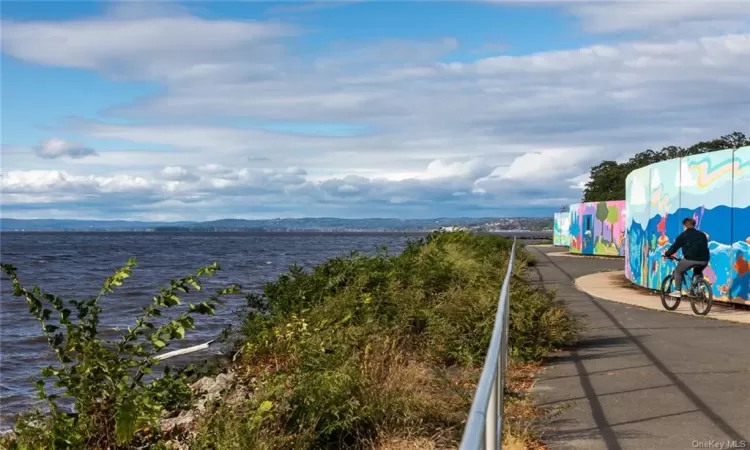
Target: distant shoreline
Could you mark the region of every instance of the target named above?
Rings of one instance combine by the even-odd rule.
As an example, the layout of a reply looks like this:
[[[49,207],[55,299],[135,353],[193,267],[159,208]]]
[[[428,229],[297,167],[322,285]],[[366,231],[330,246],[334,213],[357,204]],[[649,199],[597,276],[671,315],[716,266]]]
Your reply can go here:
[[[468,230],[475,232],[494,232],[507,233],[530,232],[547,232],[551,233],[554,225],[551,217],[535,218],[452,218],[418,219],[368,218],[360,219],[312,218],[256,220],[236,219],[226,219],[198,222],[159,222],[76,220],[48,219],[22,219],[0,218],[0,233],[21,232],[113,232],[146,233],[317,233],[429,233],[439,230],[451,231]]]
[[[103,230],[99,229],[89,230],[74,229],[70,230],[0,230],[0,234],[225,234],[258,235],[319,235],[324,234],[329,235],[333,234],[348,235],[376,235],[380,234],[385,235],[401,234],[418,235],[428,235],[438,230],[251,230],[158,230]],[[544,238],[552,236],[553,230],[534,231],[528,230],[500,230],[496,231],[470,230],[472,232],[480,234],[491,234],[517,236],[528,236],[534,238]]]

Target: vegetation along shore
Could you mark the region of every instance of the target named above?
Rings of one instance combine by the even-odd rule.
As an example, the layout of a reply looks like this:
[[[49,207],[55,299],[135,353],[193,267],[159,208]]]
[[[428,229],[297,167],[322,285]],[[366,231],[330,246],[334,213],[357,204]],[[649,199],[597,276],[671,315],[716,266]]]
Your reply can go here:
[[[69,302],[24,285],[23,268],[2,265],[19,301],[25,299],[60,360],[42,372],[37,386],[50,411],[33,411],[18,417],[14,432],[0,439],[0,447],[26,449],[48,448],[83,449],[179,448],[183,449],[454,448],[458,445],[490,338],[498,295],[512,242],[504,237],[463,232],[440,232],[410,243],[400,255],[391,255],[384,249],[372,257],[358,254],[331,259],[307,272],[296,266],[265,287],[262,294],[244,292],[240,286],[228,286],[187,306],[181,299],[185,292],[201,289],[203,280],[221,269],[216,264],[200,269],[193,275],[168,282],[117,341],[104,341],[99,335],[100,298],[128,280],[134,260],[106,280],[99,297]],[[546,354],[575,341],[579,325],[551,293],[529,285],[527,271],[536,261],[521,247],[512,279],[509,345],[512,360],[506,398],[505,443],[511,448],[540,448],[538,429],[545,414],[532,406],[525,393],[537,365]],[[201,316],[221,307],[223,297],[241,294],[248,300],[241,324],[228,337],[233,344],[229,362],[219,375],[210,377],[193,367],[168,371],[154,357],[171,349],[198,324]],[[72,402],[74,413],[64,406]]]

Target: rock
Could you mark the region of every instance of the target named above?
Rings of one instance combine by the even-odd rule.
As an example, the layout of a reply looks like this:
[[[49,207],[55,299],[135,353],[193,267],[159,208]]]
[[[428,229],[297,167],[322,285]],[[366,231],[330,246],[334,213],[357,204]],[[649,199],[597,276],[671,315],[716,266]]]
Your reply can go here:
[[[193,384],[191,387],[195,392],[208,395],[209,396],[213,396],[227,389],[231,384],[234,379],[234,373],[230,372],[218,374],[215,378],[207,377],[202,378]]]
[[[235,377],[233,372],[218,374],[215,378],[205,377],[199,380],[190,387],[200,396],[197,402],[197,410],[201,412],[205,411],[206,405],[208,402],[212,402],[218,399],[222,393],[230,388]]]
[[[6,430],[4,430],[0,431],[0,438],[6,439],[9,441],[14,441],[16,438],[16,434],[14,430],[10,429]]]
[[[186,443],[181,442],[177,441],[169,441],[165,444],[167,449],[172,450],[189,450],[189,445]]]
[[[162,434],[171,439],[167,444],[167,448],[174,450],[188,450],[188,446],[184,443],[189,440],[189,436],[195,433],[195,423],[197,418],[206,411],[207,403],[216,401],[221,399],[226,405],[237,405],[246,399],[249,391],[243,386],[234,385],[235,375],[232,371],[226,373],[222,373],[214,377],[203,377],[190,386],[198,398],[195,408],[189,411],[184,411],[176,417],[160,420]]]
[[[244,402],[249,397],[249,393],[247,389],[243,386],[236,386],[230,393],[225,396],[224,401],[228,406],[235,406],[240,404]]]
[[[187,411],[182,413],[177,417],[161,420],[161,431],[166,434],[172,434],[176,433],[180,434],[189,431],[195,419],[193,412]]]

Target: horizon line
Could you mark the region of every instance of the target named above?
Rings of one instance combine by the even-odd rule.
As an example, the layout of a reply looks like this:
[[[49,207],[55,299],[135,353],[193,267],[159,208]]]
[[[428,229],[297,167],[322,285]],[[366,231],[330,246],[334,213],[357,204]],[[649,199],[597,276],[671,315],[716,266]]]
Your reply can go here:
[[[477,217],[463,216],[449,217],[443,216],[424,218],[373,217],[353,218],[346,218],[330,216],[304,216],[302,217],[281,217],[265,219],[256,219],[234,218],[230,217],[208,220],[145,220],[123,219],[78,219],[56,218],[24,218],[2,217],[0,221],[10,220],[15,221],[60,221],[83,222],[120,222],[147,223],[151,222],[156,223],[200,223],[215,222],[225,220],[250,221],[298,220],[324,220],[328,219],[353,221],[358,220],[392,220],[405,221],[450,220],[456,220],[463,219],[476,220],[499,219],[545,219],[553,217],[541,216],[487,216]]]

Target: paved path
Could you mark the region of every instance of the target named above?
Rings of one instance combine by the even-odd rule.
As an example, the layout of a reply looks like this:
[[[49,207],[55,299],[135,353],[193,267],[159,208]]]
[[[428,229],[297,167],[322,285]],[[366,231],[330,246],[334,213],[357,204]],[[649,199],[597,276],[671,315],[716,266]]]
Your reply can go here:
[[[648,310],[596,298],[580,291],[572,284],[575,278],[600,271],[621,269],[622,261],[597,259],[548,257],[546,254],[560,249],[528,247],[537,255],[538,264],[532,272],[534,278],[549,288],[554,288],[575,314],[585,316],[586,330],[578,347],[550,358],[548,369],[543,372],[534,389],[541,406],[563,409],[547,428],[544,438],[552,449],[652,449],[729,448],[726,443],[735,442],[738,448],[750,448],[750,365],[750,326],[666,312]]]
[[[575,280],[576,288],[594,297],[607,300],[659,311],[664,311],[659,294],[643,288],[634,287],[632,283],[626,279],[624,270],[594,273],[580,277]],[[707,317],[712,319],[730,321],[750,325],[750,308],[743,305],[728,305],[724,302],[715,301]],[[674,312],[679,314],[694,315],[688,298],[684,298]],[[550,256],[555,254],[550,252]]]

